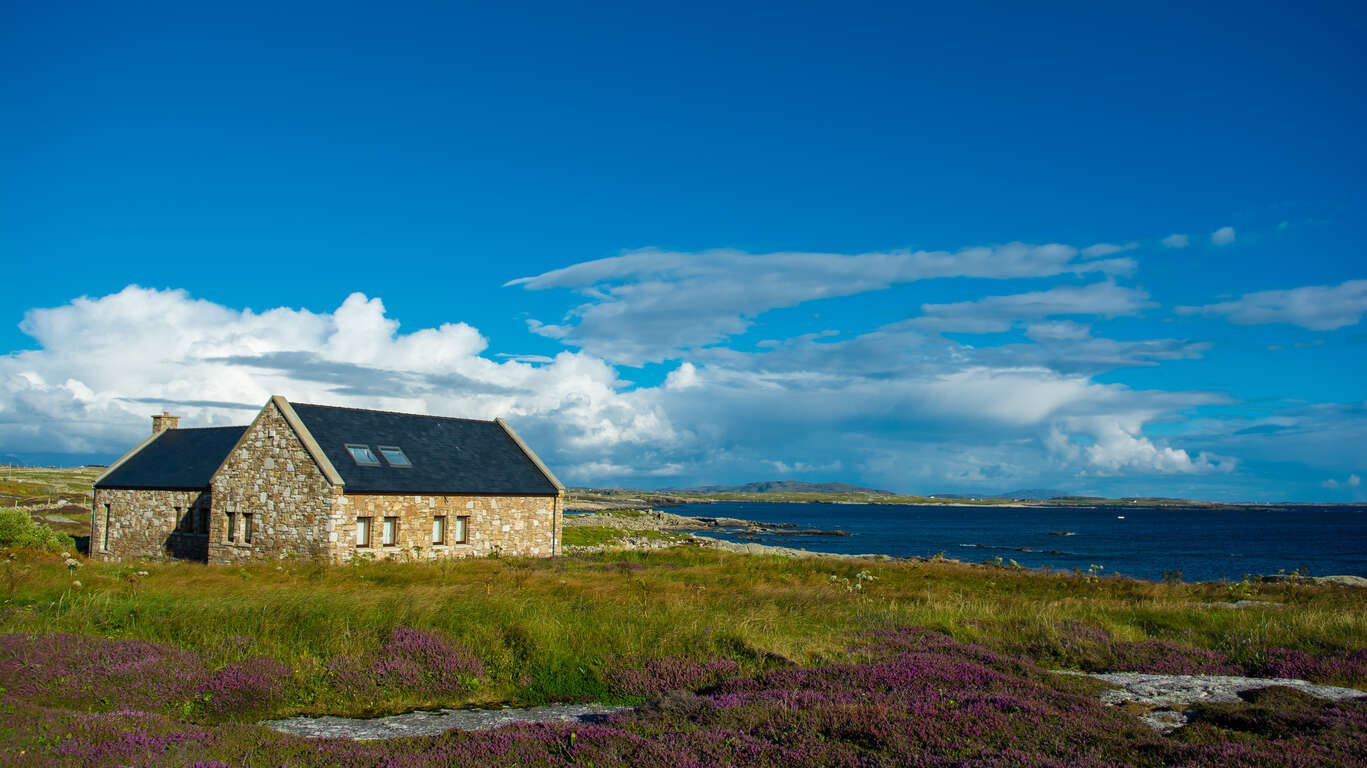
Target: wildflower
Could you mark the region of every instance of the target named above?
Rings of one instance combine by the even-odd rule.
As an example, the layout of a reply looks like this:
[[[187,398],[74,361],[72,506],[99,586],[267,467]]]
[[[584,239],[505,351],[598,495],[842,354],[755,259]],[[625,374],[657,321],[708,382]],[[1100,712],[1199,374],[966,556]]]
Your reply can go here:
[[[145,577],[150,575],[151,574],[147,571],[144,570],[140,571],[135,572],[138,576]]]
[[[82,582],[78,580],[74,580],[72,583],[72,587],[75,588],[81,588],[82,586]]]
[[[70,559],[72,555],[68,552],[63,551],[59,556],[65,559]]]
[[[68,569],[73,572],[80,566],[80,562],[75,559],[68,556],[65,560],[65,564]]]

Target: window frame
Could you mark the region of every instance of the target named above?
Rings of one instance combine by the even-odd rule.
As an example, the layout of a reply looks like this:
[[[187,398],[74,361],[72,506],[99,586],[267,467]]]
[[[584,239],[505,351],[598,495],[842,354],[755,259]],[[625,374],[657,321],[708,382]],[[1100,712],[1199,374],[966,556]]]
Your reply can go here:
[[[446,546],[448,515],[434,515],[433,522],[433,527],[432,546]]]
[[[344,443],[344,447],[348,454],[358,466],[373,466],[378,467],[383,465],[375,450],[371,446],[363,444],[348,443]],[[374,460],[370,461],[365,461],[358,457],[355,451],[357,449],[363,450]]]
[[[398,547],[399,523],[399,516],[385,516],[382,518],[381,541],[381,547]]]
[[[470,516],[466,515],[456,516],[456,539],[450,543],[457,544],[468,544],[470,533]]]
[[[234,512],[226,512],[227,524],[225,541],[228,543],[235,543],[236,539],[236,518]]]
[[[412,468],[413,464],[401,447],[392,445],[376,445],[375,448],[388,466],[396,468]],[[402,458],[402,462],[395,462],[387,452],[392,452]]]
[[[102,534],[102,544],[101,551],[105,552],[109,551],[111,515],[111,503],[104,503],[104,526]]]
[[[242,544],[249,545],[252,543],[254,530],[253,529],[254,513],[242,513],[243,525],[243,531]]]
[[[357,526],[356,534],[357,532],[356,547],[363,549],[369,549],[373,547],[373,516],[359,516],[356,518]],[[360,534],[363,528],[365,535],[363,541]],[[364,525],[361,524],[364,520]]]

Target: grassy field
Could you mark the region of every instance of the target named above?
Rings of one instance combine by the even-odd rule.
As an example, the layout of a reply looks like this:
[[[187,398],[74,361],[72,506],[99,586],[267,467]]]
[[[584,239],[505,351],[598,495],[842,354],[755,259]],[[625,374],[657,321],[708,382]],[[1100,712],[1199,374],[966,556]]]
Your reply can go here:
[[[333,567],[302,561],[228,569],[181,562],[116,565],[87,563],[72,573],[57,556],[22,555],[6,561],[0,580],[5,605],[0,633],[68,633],[163,642],[194,652],[216,667],[252,656],[269,656],[295,669],[302,685],[279,712],[378,713],[437,703],[394,695],[360,702],[324,685],[321,674],[330,657],[373,655],[396,625],[426,628],[459,639],[488,669],[488,680],[463,703],[574,701],[611,699],[603,671],[616,659],[679,655],[697,659],[731,658],[748,670],[775,664],[811,664],[840,655],[852,629],[909,626],[940,630],[956,638],[1027,656],[1048,667],[1093,669],[1113,665],[1145,640],[1210,651],[1239,669],[1257,670],[1277,648],[1326,657],[1362,649],[1367,639],[1367,600],[1359,589],[1277,584],[1163,584],[952,563],[876,563],[731,555],[688,547],[660,551],[534,560],[492,559],[438,563],[366,563]],[[1239,599],[1265,600],[1277,605],[1239,610],[1202,605]],[[1351,672],[1324,681],[1364,686],[1367,680]]]
[[[1239,673],[1293,676],[1367,688],[1367,596],[1348,587],[1278,584],[1163,584],[948,562],[867,562],[740,555],[684,546],[646,553],[627,551],[545,559],[484,559],[435,563],[365,562],[340,567],[295,560],[244,567],[215,567],[185,562],[71,565],[58,555],[11,551],[0,568],[0,742],[10,745],[0,765],[132,765],[173,768],[212,753],[215,766],[337,765],[906,765],[912,754],[938,756],[924,765],[979,765],[954,755],[996,755],[980,765],[1221,765],[1231,749],[1250,751],[1249,765],[1278,765],[1285,754],[1318,756],[1316,765],[1347,765],[1366,744],[1367,705],[1333,709],[1300,699],[1275,711],[1252,704],[1223,713],[1237,731],[1251,721],[1274,737],[1194,726],[1181,740],[1160,740],[1128,715],[1096,704],[1094,681],[1049,675],[1047,669]],[[582,701],[633,703],[670,690],[630,717],[604,726],[528,726],[488,735],[456,734],[375,745],[319,745],[230,723],[297,714],[372,715],[435,707]],[[1267,601],[1267,606],[1237,609],[1210,604],[1243,599]]]
[[[167,560],[108,564],[31,551],[0,552],[0,766],[270,766],[569,765],[968,766],[1358,765],[1367,748],[1367,704],[1329,705],[1293,696],[1199,709],[1195,723],[1171,738],[1158,737],[1126,713],[1096,703],[1097,682],[1048,674],[1055,669],[1297,677],[1367,690],[1367,590],[1339,586],[1257,582],[1172,584],[949,561],[790,559],[679,546],[647,552],[624,550],[542,559],[495,558],[440,562],[360,562],[339,567],[301,559],[233,568]],[[517,726],[488,734],[453,734],[368,745],[308,742],[239,723],[295,714],[377,715],[424,708],[563,702],[645,703],[640,710],[604,725]],[[18,478],[21,505],[36,510],[71,491],[66,474]],[[570,526],[565,544],[611,544],[622,530]]]

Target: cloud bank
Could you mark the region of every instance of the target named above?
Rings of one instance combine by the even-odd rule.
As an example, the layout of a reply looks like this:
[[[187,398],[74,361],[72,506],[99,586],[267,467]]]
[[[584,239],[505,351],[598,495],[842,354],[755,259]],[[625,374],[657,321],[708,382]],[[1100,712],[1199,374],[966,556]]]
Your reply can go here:
[[[1178,340],[1117,341],[1093,337],[1088,322],[1151,308],[1147,293],[1110,281],[924,307],[917,317],[844,339],[832,331],[776,340],[751,352],[717,346],[695,349],[756,312],[838,291],[874,290],[909,275],[1125,272],[1120,262],[1077,264],[1068,248],[1014,246],[972,252],[952,268],[931,253],[868,258],[812,256],[813,268],[833,285],[810,279],[747,297],[711,286],[752,280],[776,259],[723,259],[716,251],[699,260],[657,251],[610,264],[591,262],[519,282],[530,288],[593,288],[609,277],[618,283],[576,313],[575,336],[602,342],[582,350],[527,357],[491,352],[479,330],[461,321],[404,333],[379,298],[354,292],[329,314],[281,307],[258,313],[195,299],[184,291],[128,287],[116,293],[27,312],[22,327],[40,347],[0,357],[0,450],[120,454],[148,432],[148,415],[165,407],[182,415],[184,426],[242,424],[273,393],[295,400],[479,418],[506,417],[572,483],[672,484],[839,471],[868,482],[910,491],[1035,481],[1043,475],[1083,478],[1226,473],[1237,465],[1231,457],[1186,449],[1145,433],[1146,425],[1193,407],[1225,400],[1215,393],[1142,391],[1091,380],[1093,370],[1202,353]],[[593,351],[660,353],[690,349],[655,386],[639,386],[620,378],[614,359]],[[971,325],[981,329],[1028,328],[1032,343],[975,350],[942,337],[938,330]],[[701,331],[667,334],[649,320],[702,309]],[[662,282],[682,287],[683,297],[646,299],[637,286]]]

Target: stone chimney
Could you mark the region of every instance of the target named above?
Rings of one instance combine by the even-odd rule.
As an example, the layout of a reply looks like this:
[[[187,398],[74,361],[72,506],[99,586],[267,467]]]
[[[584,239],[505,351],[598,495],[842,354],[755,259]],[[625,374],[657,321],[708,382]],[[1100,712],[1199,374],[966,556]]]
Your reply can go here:
[[[179,417],[170,415],[166,410],[161,415],[152,415],[153,425],[152,430],[154,435],[164,431],[178,428],[178,421]]]

